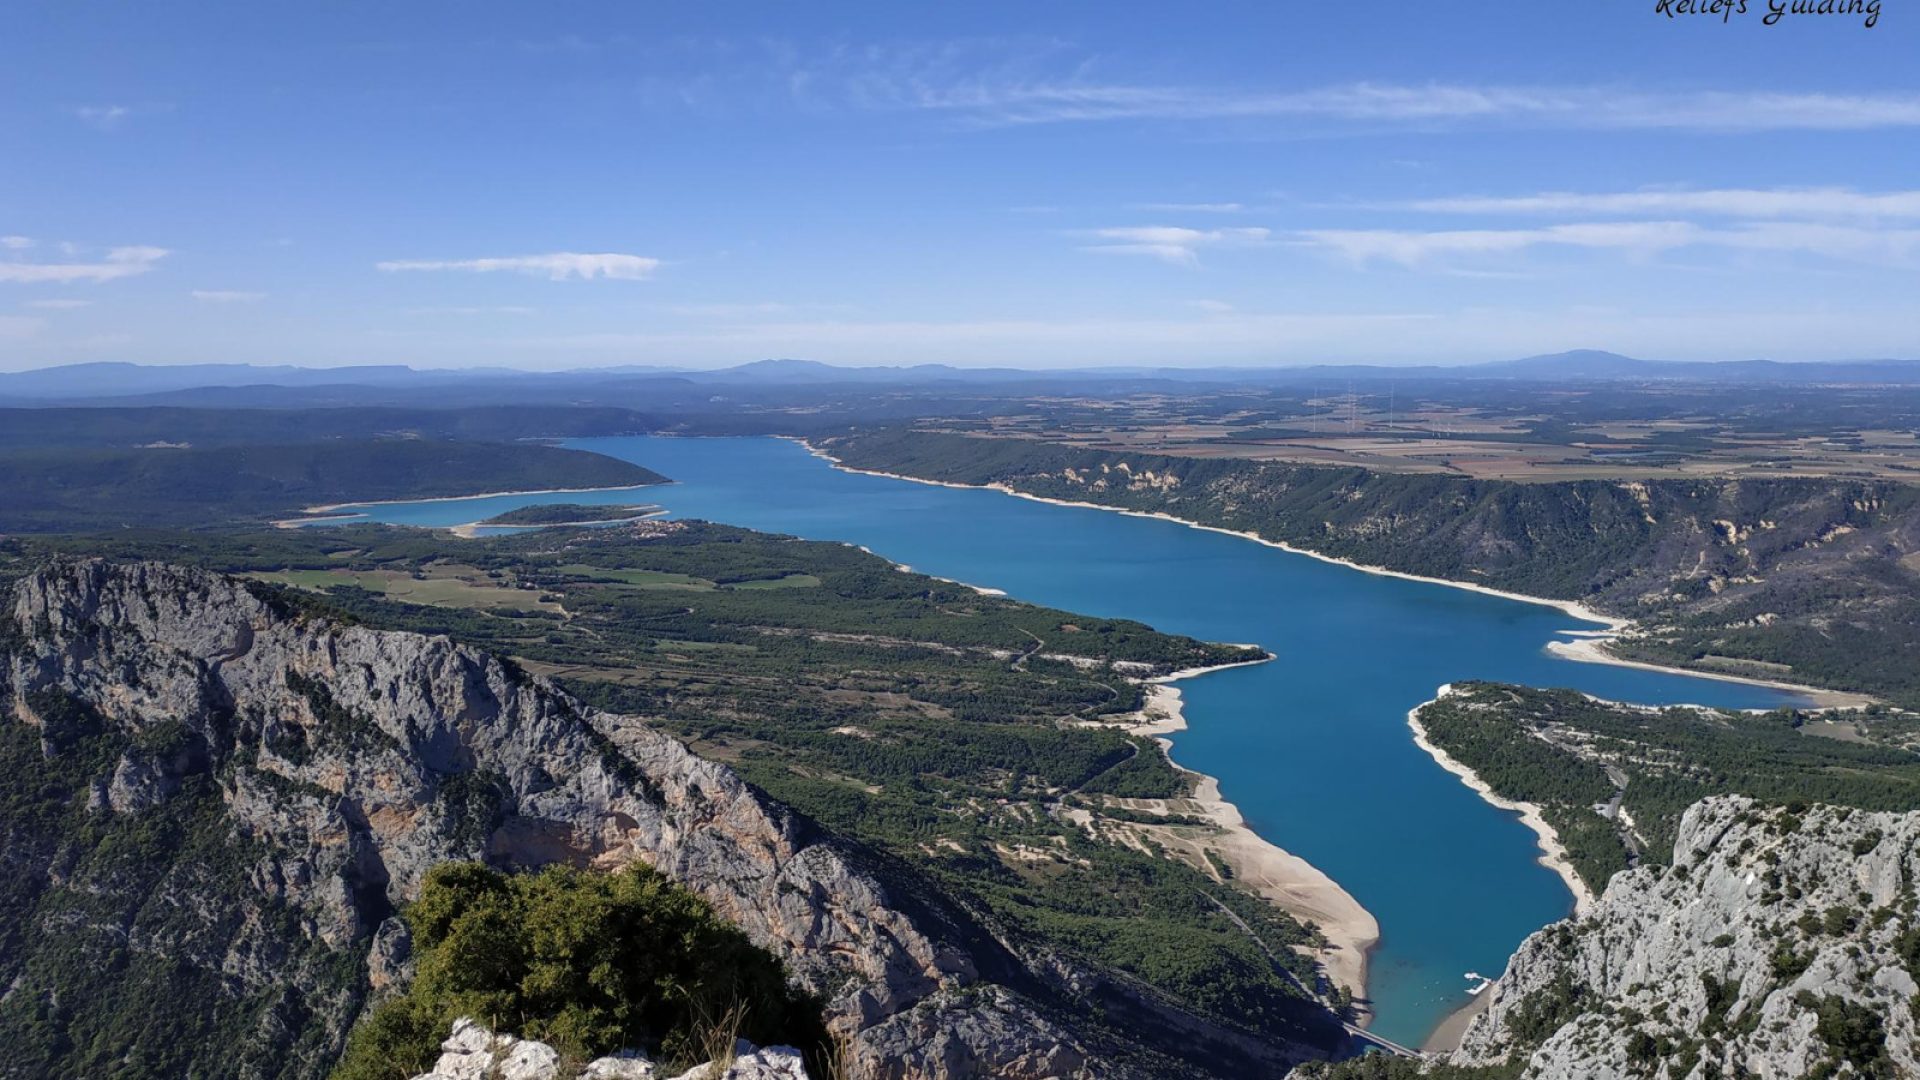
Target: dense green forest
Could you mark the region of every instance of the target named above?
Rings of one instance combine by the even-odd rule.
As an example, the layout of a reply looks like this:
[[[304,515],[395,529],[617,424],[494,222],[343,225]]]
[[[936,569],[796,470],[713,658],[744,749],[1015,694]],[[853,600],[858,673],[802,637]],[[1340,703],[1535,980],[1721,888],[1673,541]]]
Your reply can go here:
[[[490,525],[548,525],[620,520],[632,517],[654,508],[644,505],[596,505],[573,503],[543,503],[515,508],[485,519],[481,524]]]
[[[1654,709],[1598,701],[1574,692],[1467,682],[1421,709],[1418,717],[1433,743],[1470,768],[1501,797],[1538,804],[1565,844],[1577,872],[1597,891],[1634,857],[1662,865],[1670,862],[1680,819],[1689,806],[1708,795],[1739,794],[1781,805],[1824,803],[1873,810],[1920,810],[1920,759],[1909,746],[1912,724],[1878,711],[1841,714],[1839,721],[1867,734],[1846,739],[1808,733],[1805,714],[1789,710],[1757,714],[1684,707]],[[1632,826],[1595,811],[1618,796]]]
[[[506,490],[634,486],[661,482],[664,478],[644,468],[602,455],[529,443],[473,442],[409,439],[358,439],[281,445],[229,446],[211,448],[163,447],[111,450],[25,450],[0,453],[0,533],[71,532],[149,527],[218,527],[290,515],[315,504],[464,495]]]
[[[494,649],[601,707],[643,716],[815,820],[923,874],[1017,946],[1058,952],[1234,1025],[1331,1046],[1325,1012],[1302,996],[1293,979],[1315,985],[1316,965],[1289,946],[1313,943],[1317,934],[1204,866],[1152,853],[1148,830],[1166,827],[1204,838],[1211,826],[1131,809],[1109,799],[1182,797],[1190,783],[1149,743],[1097,722],[1141,707],[1140,678],[1189,667],[1246,660],[1258,652],[1157,633],[1142,624],[1035,607],[895,568],[885,560],[845,544],[801,541],[704,523],[646,522],[636,526],[547,530],[474,540],[376,526],[222,534],[151,533],[13,542],[16,568],[56,549],[117,557],[155,557],[249,575],[275,601],[381,627],[445,634]],[[1075,824],[1070,810],[1095,812],[1094,827]]]
[[[1074,448],[1045,441],[892,429],[826,440],[821,445],[850,466],[963,484],[997,484],[1048,497],[1171,514],[1370,565],[1552,598],[1575,599],[1636,620],[1640,630],[1615,646],[1630,656],[1859,690],[1920,706],[1920,576],[1913,564],[1920,519],[1920,487],[1882,481],[1813,479],[1518,482],[1221,458],[1168,457]]]

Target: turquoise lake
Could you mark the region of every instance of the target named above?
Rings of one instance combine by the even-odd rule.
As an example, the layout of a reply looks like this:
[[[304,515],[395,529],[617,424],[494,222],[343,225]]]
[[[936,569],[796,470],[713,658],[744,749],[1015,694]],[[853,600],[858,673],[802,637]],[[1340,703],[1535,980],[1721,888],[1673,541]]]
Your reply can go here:
[[[1569,913],[1573,899],[1560,880],[1538,864],[1535,839],[1513,814],[1490,807],[1413,744],[1405,715],[1447,682],[1476,678],[1576,689],[1614,700],[1761,708],[1794,702],[1792,696],[1756,686],[1556,659],[1543,646],[1565,631],[1598,628],[1553,608],[1353,570],[1176,523],[845,472],[783,440],[626,437],[576,440],[566,444],[643,464],[678,482],[637,491],[520,496],[355,507],[373,521],[429,526],[459,525],[534,502],[657,503],[679,516],[860,545],[921,572],[1003,590],[1016,598],[1096,615],[1137,619],[1161,629],[1215,641],[1256,643],[1278,656],[1272,663],[1230,669],[1182,682],[1189,730],[1174,738],[1179,763],[1215,777],[1258,834],[1316,864],[1375,914],[1383,932],[1370,970],[1376,1032],[1416,1046],[1446,1014],[1468,1001],[1466,972],[1496,976],[1525,935]]]

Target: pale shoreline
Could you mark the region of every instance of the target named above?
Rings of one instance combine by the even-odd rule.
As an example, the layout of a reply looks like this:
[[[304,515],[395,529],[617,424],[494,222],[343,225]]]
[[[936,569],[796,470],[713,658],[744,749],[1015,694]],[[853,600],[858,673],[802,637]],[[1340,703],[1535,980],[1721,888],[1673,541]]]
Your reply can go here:
[[[932,575],[922,575],[941,582],[968,589],[982,596],[1003,598],[1008,595],[1005,590],[981,586],[959,580]],[[896,571],[904,573],[918,573],[908,564],[888,561]],[[864,553],[879,558],[885,558],[864,545],[849,544]]]
[[[1575,871],[1570,859],[1556,832],[1545,820],[1538,805],[1509,799],[1499,795],[1470,768],[1433,743],[1419,717],[1420,710],[1451,695],[1454,690],[1450,683],[1439,688],[1434,698],[1410,710],[1406,721],[1413,734],[1413,741],[1447,772],[1452,773],[1490,805],[1518,813],[1523,824],[1536,835],[1541,853],[1538,862],[1561,877],[1575,899],[1574,917],[1582,917],[1590,910],[1596,899],[1594,893]]]
[[[1510,800],[1498,795],[1472,769],[1432,743],[1418,716],[1421,709],[1450,695],[1452,684],[1444,684],[1438,690],[1435,697],[1407,712],[1407,723],[1413,734],[1413,741],[1443,769],[1454,775],[1490,806],[1519,813],[1522,824],[1535,834],[1540,853],[1537,862],[1560,877],[1574,897],[1573,918],[1580,918],[1589,912],[1596,901],[1594,893],[1577,874],[1557,833],[1544,819],[1537,804]],[[1464,1006],[1448,1014],[1422,1042],[1422,1051],[1442,1051],[1454,1049],[1475,1017],[1485,1008],[1491,992],[1490,984]]]
[[[675,482],[666,480],[658,482],[641,484],[574,488],[555,488],[499,491],[441,497],[355,501],[304,507],[300,513],[311,515],[325,515],[349,507],[449,502],[510,496],[555,494],[571,494],[637,490],[664,486]]]
[[[1578,642],[1549,642],[1545,648],[1559,658],[1582,662],[1602,663],[1685,676],[1712,679],[1780,690],[1804,696],[1821,708],[1844,708],[1876,701],[1867,695],[1720,672],[1704,671],[1623,658],[1606,651],[1605,643],[1621,636],[1632,624],[1632,620],[1602,613],[1578,601],[1531,596],[1469,582],[1456,581],[1364,564],[1267,539],[1255,533],[1203,524],[1156,511],[1143,511],[1088,502],[1051,498],[1019,491],[1003,484],[959,484],[849,466],[803,439],[793,439],[813,454],[848,472],[964,490],[985,490],[1052,505],[1093,509],[1169,522],[1195,529],[1223,534],[1365,573],[1465,590],[1509,600],[1558,609],[1575,618],[1604,625],[1606,630],[1571,630],[1562,632],[1581,636]]]
[[[1544,819],[1538,805],[1506,799],[1496,794],[1472,769],[1432,743],[1418,716],[1421,709],[1450,695],[1453,689],[1451,683],[1439,687],[1435,697],[1409,711],[1407,720],[1416,744],[1442,768],[1457,777],[1491,806],[1520,813],[1520,822],[1535,833],[1540,853],[1537,862],[1560,876],[1574,896],[1575,905],[1572,918],[1584,917],[1596,901],[1594,893],[1573,869],[1570,859],[1556,832]],[[1488,1004],[1492,989],[1490,984],[1466,1004],[1448,1014],[1421,1043],[1422,1052],[1443,1052],[1457,1048],[1467,1029]]]
[[[449,532],[464,539],[478,538],[480,529],[502,529],[518,531],[529,531],[551,528],[611,527],[667,515],[671,512],[658,506],[648,512],[614,518],[529,524],[495,523],[489,518],[447,527]]]
[[[1350,991],[1360,1009],[1365,1007],[1369,955],[1381,937],[1377,920],[1333,879],[1305,859],[1278,846],[1249,827],[1237,807],[1222,796],[1217,778],[1181,766],[1173,757],[1173,743],[1167,736],[1187,729],[1180,690],[1172,683],[1225,669],[1269,662],[1273,657],[1182,670],[1146,681],[1147,700],[1136,722],[1126,725],[1130,734],[1152,737],[1173,768],[1196,779],[1190,800],[1204,818],[1221,830],[1222,840],[1216,852],[1233,870],[1233,878],[1293,917],[1316,924],[1329,947],[1317,954],[1329,981]]]
[[[1606,650],[1605,644],[1613,635],[1584,635],[1575,641],[1551,641],[1545,647],[1555,656],[1565,660],[1613,665],[1765,687],[1795,693],[1809,698],[1813,703],[1811,711],[1861,708],[1875,703],[1878,699],[1862,693],[1817,688],[1780,681],[1713,671],[1677,668],[1621,657]]]

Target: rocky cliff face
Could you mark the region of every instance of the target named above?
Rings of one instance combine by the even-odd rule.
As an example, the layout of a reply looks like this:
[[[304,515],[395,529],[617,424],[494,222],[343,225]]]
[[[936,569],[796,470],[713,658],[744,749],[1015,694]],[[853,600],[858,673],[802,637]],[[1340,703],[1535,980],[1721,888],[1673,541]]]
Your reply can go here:
[[[322,1075],[368,992],[408,977],[405,927],[392,915],[436,862],[481,859],[498,866],[650,864],[689,887],[787,963],[791,976],[826,1001],[832,1029],[847,1039],[854,1077],[1091,1076],[1087,1049],[1015,991],[984,983],[962,933],[937,906],[888,889],[870,867],[737,779],[634,718],[599,713],[488,655],[438,637],[370,630],[303,616],[229,578],[162,564],[64,561],[20,581],[0,617],[0,728],[9,740],[10,800],[32,811],[6,815],[0,980],[0,1029],[11,1032],[0,1075],[77,1075],[87,1062],[149,1060],[159,1073],[187,1064],[210,1076]],[[87,979],[148,999],[89,1011]],[[207,1039],[195,1051],[180,1048],[182,1032]]]
[[[1637,1075],[1790,1077],[1919,1075],[1920,933],[1914,885],[1920,869],[1920,814],[1884,814],[1820,807],[1803,810],[1768,808],[1745,798],[1719,797],[1697,803],[1684,817],[1671,869],[1638,868],[1615,876],[1589,918],[1557,924],[1529,937],[1493,988],[1487,1012],[1474,1022],[1451,1063],[1465,1066],[1524,1061],[1521,1076],[1546,1079]]]

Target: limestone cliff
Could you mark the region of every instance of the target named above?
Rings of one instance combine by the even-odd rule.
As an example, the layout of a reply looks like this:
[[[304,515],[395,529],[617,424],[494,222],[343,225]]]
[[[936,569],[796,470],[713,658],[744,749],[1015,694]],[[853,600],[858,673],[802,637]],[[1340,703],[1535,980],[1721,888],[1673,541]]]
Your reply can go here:
[[[1640,1076],[1702,1077],[1920,1076],[1919,1014],[1920,920],[1916,920],[1915,880],[1920,874],[1920,814],[1870,813],[1830,807],[1770,808],[1740,797],[1717,797],[1697,803],[1683,818],[1671,868],[1640,868],[1616,875],[1589,917],[1554,925],[1527,938],[1449,1063],[1465,1067],[1523,1063],[1519,1075],[1542,1079]]]
[[[1089,1045],[1015,989],[989,983],[1011,960],[991,950],[984,976],[980,933],[932,898],[890,884],[874,865],[636,718],[599,713],[495,657],[440,637],[374,630],[307,616],[232,579],[166,564],[63,560],[18,582],[0,616],[0,732],[6,736],[9,808],[0,826],[7,880],[0,888],[1,1075],[77,1075],[131,1061],[158,1075],[322,1076],[369,992],[408,977],[406,930],[393,915],[436,862],[481,859],[498,866],[650,864],[686,885],[787,963],[791,977],[821,997],[857,1078],[1115,1075],[1089,1063]]]

